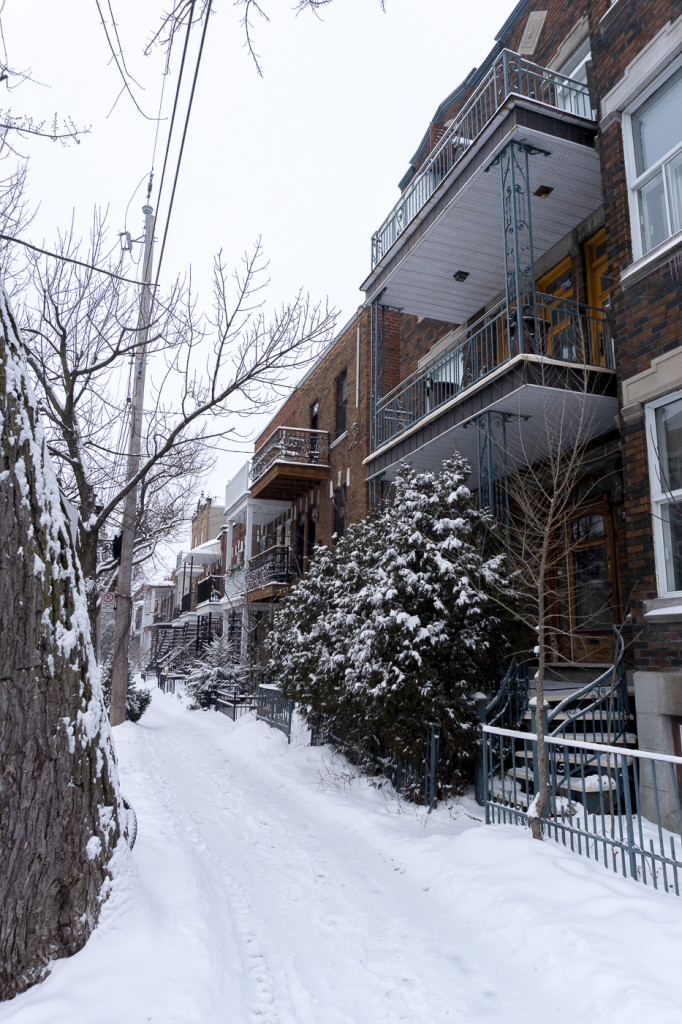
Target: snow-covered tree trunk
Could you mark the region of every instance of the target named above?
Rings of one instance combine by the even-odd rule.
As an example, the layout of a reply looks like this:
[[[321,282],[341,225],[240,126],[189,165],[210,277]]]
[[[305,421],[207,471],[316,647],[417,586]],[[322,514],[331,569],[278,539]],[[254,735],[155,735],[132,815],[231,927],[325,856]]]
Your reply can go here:
[[[42,977],[51,959],[72,954],[83,946],[95,924],[112,854],[120,840],[123,817],[118,789],[117,771],[93,653],[83,580],[53,470],[48,458],[36,401],[27,376],[24,348],[4,290],[0,285],[0,426],[2,433],[2,465],[0,469],[0,999],[10,998]]]

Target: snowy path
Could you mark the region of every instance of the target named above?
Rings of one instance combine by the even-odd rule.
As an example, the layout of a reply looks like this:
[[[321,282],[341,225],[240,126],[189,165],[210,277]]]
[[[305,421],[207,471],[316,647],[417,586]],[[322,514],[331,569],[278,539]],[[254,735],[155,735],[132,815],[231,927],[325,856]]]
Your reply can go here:
[[[429,818],[409,806],[401,808],[364,782],[347,783],[328,752],[287,744],[283,736],[254,721],[234,724],[214,713],[189,713],[173,698],[156,692],[152,707],[138,726],[127,724],[115,731],[124,790],[138,812],[140,831],[134,854],[122,867],[96,933],[77,957],[57,963],[49,980],[0,1009],[0,1022],[20,1024],[398,1024],[581,1022],[669,1024],[679,1021],[682,992],[678,966],[682,952],[682,901],[650,892],[577,859],[551,843],[535,844],[521,830],[476,828],[477,807],[465,802],[451,814],[443,808]]]

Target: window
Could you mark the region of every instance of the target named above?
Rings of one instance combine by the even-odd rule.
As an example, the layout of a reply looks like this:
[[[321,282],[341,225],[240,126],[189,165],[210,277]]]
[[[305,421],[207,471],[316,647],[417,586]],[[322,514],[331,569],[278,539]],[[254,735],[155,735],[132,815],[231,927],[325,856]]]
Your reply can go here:
[[[633,227],[633,241],[637,255],[643,255],[682,229],[682,120],[679,113],[682,108],[682,66],[675,71],[629,114],[629,174],[631,194],[631,216]]]
[[[654,535],[659,594],[664,595],[682,592],[682,392],[647,406],[646,420]]]
[[[588,92],[579,91],[570,85],[566,84],[557,86],[557,106],[563,109],[582,117],[589,118],[593,116]],[[587,83],[587,65],[591,59],[590,39],[587,37],[560,68],[559,73],[586,87]]]
[[[347,417],[348,389],[347,372],[345,369],[336,379],[336,425],[335,438],[339,437],[347,430]]]
[[[346,521],[346,486],[342,485],[334,492],[333,515],[333,531],[339,538],[344,536]]]

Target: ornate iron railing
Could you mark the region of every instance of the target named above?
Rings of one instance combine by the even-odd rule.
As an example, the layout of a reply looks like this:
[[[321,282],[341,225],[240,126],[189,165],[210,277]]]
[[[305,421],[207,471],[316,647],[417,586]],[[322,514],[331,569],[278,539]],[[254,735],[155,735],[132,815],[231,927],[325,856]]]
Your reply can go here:
[[[216,575],[211,575],[197,582],[197,605],[208,601],[217,602],[220,600],[220,576]]]
[[[529,689],[529,666],[527,661],[517,664],[513,657],[501,684],[499,691],[487,705],[485,721],[489,724],[511,728],[519,728],[528,709]]]
[[[462,158],[511,95],[518,95],[589,119],[593,117],[587,86],[570,78],[535,64],[511,51],[504,50],[498,57],[487,75],[479,85],[451,126],[447,130],[419,172],[412,180],[382,224],[372,237],[372,268],[376,266],[407,226],[425,205],[447,174]]]
[[[250,558],[246,574],[246,591],[252,591],[275,583],[284,584],[290,584],[292,577],[290,565],[290,548],[286,545],[276,545]]]
[[[610,667],[595,680],[570,694],[547,714],[547,721],[550,734],[554,736],[566,735],[575,739],[594,741],[605,740],[615,745],[625,742],[630,722],[630,712],[626,673],[624,640],[615,627],[617,654],[614,665]]]
[[[312,464],[329,465],[329,432],[289,427],[278,427],[263,445],[256,451],[251,466],[251,481],[252,485],[266,473],[270,466],[277,462],[282,462],[307,465]]]
[[[524,305],[519,319],[515,308],[504,299],[473,324],[449,349],[415,371],[377,403],[375,417],[375,444],[379,447],[428,415],[520,353],[539,355],[576,365],[602,367],[611,367],[613,363],[603,310],[543,293],[535,293],[535,300]]]

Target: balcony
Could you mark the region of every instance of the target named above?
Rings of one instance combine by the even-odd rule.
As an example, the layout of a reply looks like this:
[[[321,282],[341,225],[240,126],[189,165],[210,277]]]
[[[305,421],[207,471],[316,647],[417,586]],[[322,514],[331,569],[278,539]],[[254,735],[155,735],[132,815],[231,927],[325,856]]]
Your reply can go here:
[[[520,354],[545,356],[561,362],[612,369],[613,364],[602,311],[571,301],[560,302],[552,295],[536,293],[536,302],[523,307],[520,340],[515,309],[510,309],[506,299],[488,312],[466,332],[465,336],[444,353],[417,370],[376,404],[376,448],[389,443],[401,433],[449,403],[464,391],[494,372]]]
[[[550,448],[571,443],[579,437],[595,437],[612,429],[617,409],[612,351],[602,310],[537,292],[534,301],[522,307],[520,331],[515,309],[505,299],[479,319],[443,353],[419,368],[377,403],[375,449],[367,460],[369,478],[391,479],[403,457],[421,468],[435,468],[458,447],[474,467],[472,486],[476,488],[481,454],[477,429],[470,429],[486,414],[493,415],[504,436],[500,449],[509,468],[526,464],[546,456]]]
[[[562,111],[566,111],[586,119],[593,118],[587,86],[533,63],[513,52],[506,50],[499,55],[488,74],[476,89],[462,111],[444,135],[418,174],[414,177],[382,224],[372,237],[372,269],[378,264],[404,230],[423,208],[446,176],[463,158],[512,95],[524,97]]]
[[[246,575],[246,585],[249,601],[265,600],[280,592],[282,588],[290,585],[292,579],[290,547],[286,545],[276,545],[250,559]]]
[[[255,453],[251,467],[251,496],[266,499],[292,501],[306,491],[329,478],[329,436],[327,432],[280,426]]]
[[[368,300],[408,313],[454,324],[466,323],[505,290],[505,280],[511,270],[512,221],[532,229],[532,252],[517,257],[534,264],[601,207],[603,200],[600,165],[595,143],[598,127],[591,114],[585,86],[504,51],[467,105],[373,237],[373,270],[362,285]]]
[[[220,576],[209,576],[197,582],[197,606],[207,603],[218,603],[220,600]]]

